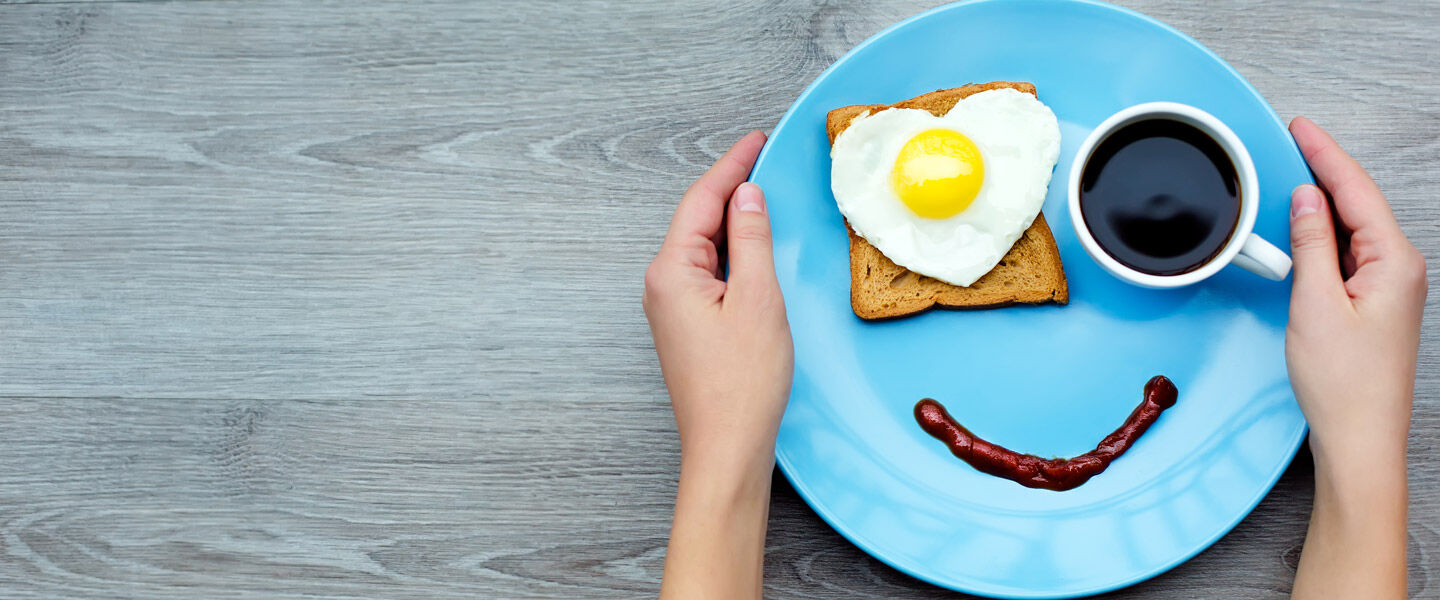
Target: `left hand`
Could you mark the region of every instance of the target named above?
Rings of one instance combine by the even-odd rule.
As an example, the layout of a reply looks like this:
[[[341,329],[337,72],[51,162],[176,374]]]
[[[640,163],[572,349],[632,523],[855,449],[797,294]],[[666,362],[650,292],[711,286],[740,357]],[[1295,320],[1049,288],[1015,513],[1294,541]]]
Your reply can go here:
[[[686,191],[677,208],[664,242],[646,273],[643,301],[682,443],[680,476],[660,598],[761,598],[764,546],[775,439],[789,394],[793,368],[793,347],[773,263],[770,230],[763,193],[757,185],[745,182],[764,143],[765,135],[755,131],[741,139]],[[722,257],[728,254],[729,277],[725,279]]]
[[[766,139],[763,133],[753,132],[743,137],[683,194],[663,243],[646,273],[643,301],[663,375],[670,394],[681,441],[682,462],[705,457],[757,466],[772,462],[774,441],[789,395],[793,369],[793,348],[783,302],[774,269],[769,221],[763,191],[756,185],[745,181]],[[723,278],[722,254],[728,254],[729,278]]]

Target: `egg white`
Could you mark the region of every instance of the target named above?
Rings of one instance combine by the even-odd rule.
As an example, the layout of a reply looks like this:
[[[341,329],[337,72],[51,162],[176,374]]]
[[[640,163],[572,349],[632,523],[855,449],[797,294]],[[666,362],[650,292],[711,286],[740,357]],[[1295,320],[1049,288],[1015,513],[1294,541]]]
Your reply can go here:
[[[857,117],[836,139],[832,149],[832,190],[839,208],[853,230],[901,267],[954,285],[968,286],[993,269],[1032,223],[1042,207],[1059,153],[1060,137],[1058,122],[1052,111],[1032,95],[1008,88],[981,92],[962,99],[941,118],[919,109],[890,109]],[[891,172],[901,148],[915,135],[933,128],[956,130],[971,139],[981,152],[985,177],[973,204],[956,216],[932,220],[915,214],[896,196],[891,185]]]

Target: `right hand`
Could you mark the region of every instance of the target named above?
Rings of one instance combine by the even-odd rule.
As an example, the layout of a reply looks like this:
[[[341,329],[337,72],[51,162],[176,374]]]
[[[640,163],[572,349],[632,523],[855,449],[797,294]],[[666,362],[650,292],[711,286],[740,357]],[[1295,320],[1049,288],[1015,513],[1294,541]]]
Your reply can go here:
[[[1286,356],[1291,382],[1311,430],[1310,442],[1318,469],[1334,467],[1337,462],[1360,462],[1349,467],[1365,469],[1364,461],[1398,458],[1402,475],[1410,418],[1421,321],[1427,290],[1425,259],[1404,235],[1379,188],[1358,163],[1345,153],[1325,131],[1309,120],[1299,116],[1290,123],[1290,131],[1321,185],[1330,193],[1339,222],[1334,224],[1325,193],[1314,185],[1301,185],[1292,192],[1291,243],[1294,265],[1294,281],[1286,339]]]

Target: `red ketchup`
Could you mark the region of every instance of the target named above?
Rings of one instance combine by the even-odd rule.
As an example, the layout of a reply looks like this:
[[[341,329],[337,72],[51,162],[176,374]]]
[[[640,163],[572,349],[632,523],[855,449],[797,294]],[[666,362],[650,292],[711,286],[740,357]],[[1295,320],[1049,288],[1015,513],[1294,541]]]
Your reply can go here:
[[[1022,454],[984,440],[956,422],[938,401],[927,398],[916,403],[914,414],[922,429],[948,446],[953,454],[981,472],[1011,480],[1027,487],[1063,491],[1078,487],[1107,468],[1111,462],[1124,453],[1158,418],[1163,411],[1176,403],[1178,391],[1167,377],[1156,375],[1145,384],[1143,400],[1120,427],[1103,439],[1095,449],[1070,459],[1047,459],[1029,454]]]

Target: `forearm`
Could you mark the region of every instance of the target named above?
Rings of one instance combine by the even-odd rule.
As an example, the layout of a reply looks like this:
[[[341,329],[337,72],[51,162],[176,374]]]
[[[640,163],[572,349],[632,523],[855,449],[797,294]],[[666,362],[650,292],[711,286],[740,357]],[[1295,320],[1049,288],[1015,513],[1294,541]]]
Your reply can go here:
[[[683,456],[674,516],[664,570],[661,598],[760,598],[773,454],[773,449],[766,448],[750,452],[717,450],[712,452],[697,452]]]
[[[1334,446],[1346,448],[1345,453],[1331,453],[1325,445],[1311,439],[1316,456],[1316,490],[1312,517],[1299,564],[1292,597],[1298,599],[1322,598],[1331,599],[1359,598],[1368,599],[1404,598],[1406,593],[1406,536],[1408,492],[1406,479],[1404,433],[1398,443],[1380,437]]]

